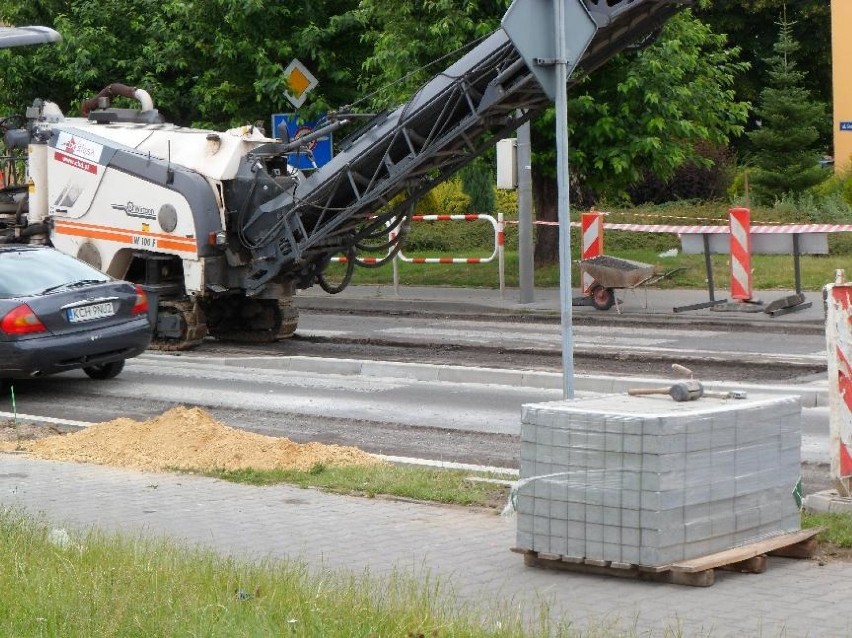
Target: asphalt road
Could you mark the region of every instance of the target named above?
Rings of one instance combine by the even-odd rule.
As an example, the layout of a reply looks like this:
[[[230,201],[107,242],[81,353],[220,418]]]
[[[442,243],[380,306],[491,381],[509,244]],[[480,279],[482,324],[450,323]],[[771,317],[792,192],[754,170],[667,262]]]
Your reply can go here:
[[[129,362],[122,376],[108,382],[94,382],[78,372],[17,384],[17,411],[22,414],[91,423],[124,416],[145,420],[179,404],[202,405],[226,424],[301,441],[315,440],[356,445],[376,453],[517,468],[521,405],[561,399],[561,336],[559,323],[548,317],[513,317],[455,316],[418,312],[367,314],[327,310],[302,312],[297,338],[267,346],[207,342],[198,350],[181,354],[150,353]],[[777,328],[715,324],[702,322],[607,322],[577,325],[573,330],[575,350],[583,358],[579,369],[618,376],[672,378],[671,361],[687,362],[702,380],[738,383],[783,383],[804,387],[825,384],[825,343],[820,331],[804,328],[791,334]],[[815,482],[827,472],[819,465],[828,462],[828,411],[823,406],[803,411],[803,459],[814,468]],[[551,372],[550,383],[521,385],[509,380],[484,381],[477,368],[523,369]],[[408,367],[421,362],[426,369],[449,365],[470,368],[453,380],[415,378]],[[339,362],[343,359],[370,359],[404,364],[368,374],[354,374]],[[293,371],[281,367],[282,361],[310,361]]]

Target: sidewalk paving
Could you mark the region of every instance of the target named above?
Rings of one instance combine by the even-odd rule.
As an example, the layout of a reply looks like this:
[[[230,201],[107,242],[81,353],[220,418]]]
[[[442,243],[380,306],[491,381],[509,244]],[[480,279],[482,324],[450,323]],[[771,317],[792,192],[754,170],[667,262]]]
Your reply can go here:
[[[20,508],[54,525],[76,530],[95,527],[108,531],[162,536],[250,559],[281,558],[300,560],[313,568],[327,567],[382,577],[395,570],[421,577],[438,578],[445,592],[487,611],[497,606],[520,610],[534,620],[544,602],[552,620],[569,619],[575,629],[604,627],[642,636],[804,636],[852,636],[852,621],[845,609],[852,595],[852,563],[771,558],[765,574],[718,573],[714,587],[697,588],[549,571],[525,566],[522,557],[509,551],[514,544],[516,519],[463,508],[335,495],[283,485],[268,487],[245,486],[199,476],[147,473],[116,468],[36,460],[10,454],[0,456],[0,506]],[[536,291],[536,304],[517,304],[517,291],[511,291],[502,299],[496,290],[408,288],[400,290],[402,301],[427,302],[432,310],[445,306],[513,312],[530,309],[540,313],[559,313],[558,291]],[[624,294],[623,314],[675,316],[670,307],[702,301],[701,291],[649,291]],[[355,303],[374,309],[401,301],[390,287],[357,286],[335,297],[314,295],[313,290],[299,296],[304,308],[330,303],[352,307]],[[814,308],[775,319],[765,314],[697,311],[702,320],[721,316],[729,322],[780,322],[817,327],[823,321],[821,293],[806,293]],[[576,311],[617,318],[615,308],[605,313],[587,307]]]
[[[533,291],[533,300],[529,303],[520,303],[520,291],[516,288],[506,288],[501,296],[499,289],[422,286],[400,286],[396,291],[392,285],[359,285],[349,287],[339,294],[330,295],[315,287],[299,292],[296,301],[301,310],[323,310],[340,309],[355,312],[407,312],[427,310],[432,313],[475,314],[504,314],[549,316],[558,321],[563,309],[558,288],[538,288]],[[606,311],[600,311],[590,306],[570,306],[575,321],[615,322],[644,320],[689,322],[696,321],[735,325],[744,324],[823,327],[825,319],[822,291],[803,291],[807,307],[774,317],[764,311],[771,302],[794,295],[796,291],[784,290],[754,292],[754,303],[735,302],[725,290],[717,290],[713,297],[727,302],[715,307],[678,311],[674,309],[709,302],[708,290],[639,288],[617,291],[618,305]],[[582,297],[582,292],[575,288],[571,299]]]
[[[335,495],[289,486],[251,487],[198,476],[148,473],[89,465],[34,460],[18,455],[3,455],[0,476],[0,506],[21,508],[71,532],[93,526],[107,531],[161,536],[249,559],[284,558],[303,561],[312,568],[329,568],[381,577],[395,571],[440,581],[444,591],[486,612],[500,606],[520,611],[533,620],[544,602],[552,619],[570,619],[575,629],[604,627],[642,636],[785,636],[852,636],[852,622],[845,610],[852,593],[852,564],[772,558],[765,574],[718,573],[715,586],[699,588],[557,572],[524,566],[522,557],[509,551],[514,542],[516,519],[454,507]]]

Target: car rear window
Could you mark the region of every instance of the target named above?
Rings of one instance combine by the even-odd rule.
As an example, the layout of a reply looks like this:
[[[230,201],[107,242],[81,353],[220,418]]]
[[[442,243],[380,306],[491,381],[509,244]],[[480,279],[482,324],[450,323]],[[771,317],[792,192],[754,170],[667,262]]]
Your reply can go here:
[[[18,297],[36,295],[50,288],[83,280],[111,281],[110,277],[81,261],[52,249],[44,249],[28,250],[0,250],[0,297]]]

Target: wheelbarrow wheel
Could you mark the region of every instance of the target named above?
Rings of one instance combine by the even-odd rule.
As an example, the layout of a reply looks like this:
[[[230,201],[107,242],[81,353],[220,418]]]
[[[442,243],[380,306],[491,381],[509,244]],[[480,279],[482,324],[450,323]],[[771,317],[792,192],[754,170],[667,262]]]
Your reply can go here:
[[[610,309],[615,304],[615,294],[613,288],[606,288],[600,285],[594,285],[590,291],[590,294],[593,306],[598,310],[605,311]]]

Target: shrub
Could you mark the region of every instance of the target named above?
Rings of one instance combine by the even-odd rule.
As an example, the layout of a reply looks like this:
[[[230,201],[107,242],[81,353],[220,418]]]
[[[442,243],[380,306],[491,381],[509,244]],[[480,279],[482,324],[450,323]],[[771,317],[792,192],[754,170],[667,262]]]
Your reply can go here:
[[[486,222],[439,222],[413,222],[404,253],[408,256],[429,256],[422,253],[439,252],[451,252],[460,257],[478,256],[470,253],[474,250],[478,251],[487,250],[486,246],[493,246],[493,227]],[[464,193],[459,179],[453,179],[438,185],[419,201],[415,211],[419,215],[459,215],[470,214],[470,197]]]
[[[819,196],[815,191],[811,190],[796,194],[785,194],[780,200],[776,202],[774,207],[797,222],[824,223],[834,223],[847,221],[852,213],[852,206],[844,198],[840,191],[823,196]]]
[[[416,213],[421,215],[432,214],[467,214],[470,210],[470,197],[463,192],[461,182],[457,179],[452,179],[439,184],[427,193],[418,203],[416,207]]]
[[[695,150],[700,160],[688,162],[676,169],[674,176],[668,180],[662,180],[650,173],[646,173],[643,181],[630,188],[629,195],[633,203],[651,203],[658,204],[679,200],[713,201],[723,197],[732,181],[734,172],[734,159],[733,152],[725,146],[715,145],[709,142],[703,142],[695,146]]]
[[[839,174],[834,174],[820,184],[812,188],[812,192],[820,197],[839,196],[847,203],[852,205],[852,167]]]

